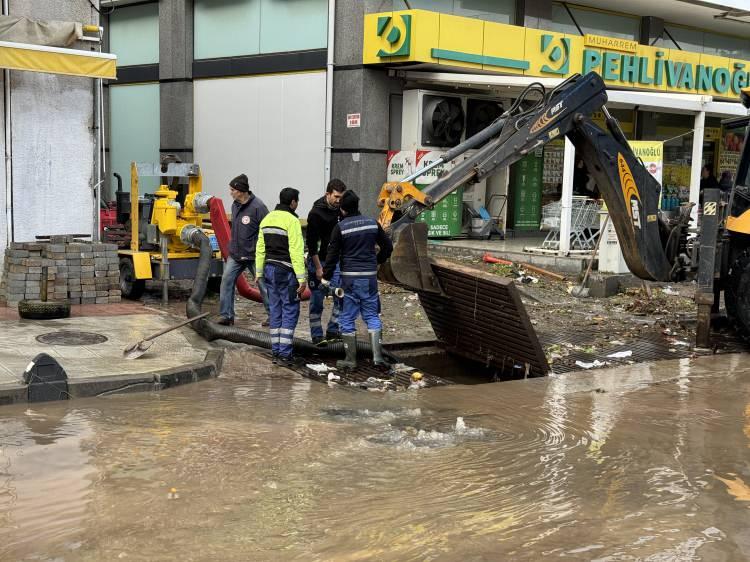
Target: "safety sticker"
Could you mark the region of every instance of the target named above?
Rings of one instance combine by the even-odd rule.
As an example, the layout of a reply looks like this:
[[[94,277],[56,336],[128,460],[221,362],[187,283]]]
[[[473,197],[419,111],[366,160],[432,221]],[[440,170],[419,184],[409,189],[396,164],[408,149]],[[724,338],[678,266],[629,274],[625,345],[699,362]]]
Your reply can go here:
[[[717,203],[715,202],[706,202],[704,205],[703,215],[716,215],[717,209]]]

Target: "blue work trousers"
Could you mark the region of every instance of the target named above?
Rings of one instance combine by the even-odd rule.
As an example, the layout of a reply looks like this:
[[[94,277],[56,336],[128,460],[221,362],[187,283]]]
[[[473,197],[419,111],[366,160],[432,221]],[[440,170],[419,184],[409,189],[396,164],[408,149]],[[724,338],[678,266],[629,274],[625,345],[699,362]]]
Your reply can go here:
[[[290,359],[293,355],[293,339],[300,312],[300,302],[296,292],[299,284],[294,273],[280,266],[272,264],[266,264],[264,268],[265,282],[268,294],[270,334],[271,338],[273,356]]]
[[[339,323],[342,335],[351,335],[356,333],[356,319],[360,314],[365,322],[369,332],[377,331],[382,329],[382,324],[379,316],[380,308],[377,281],[376,277],[364,278],[348,278],[342,274],[343,288],[344,288],[343,309],[339,318]]]
[[[232,257],[228,257],[223,270],[222,279],[220,289],[220,315],[229,319],[233,319],[235,315],[234,306],[234,299],[236,282],[242,272],[246,269],[255,277],[255,264],[254,260],[248,260],[236,261]],[[269,312],[267,291],[263,279],[258,279],[258,286],[267,315]]]
[[[308,258],[308,285],[311,291],[309,307],[309,315],[310,333],[312,338],[322,338],[324,334],[322,320],[322,315],[324,308],[324,302],[327,294],[331,294],[333,302],[331,315],[326,330],[326,334],[340,334],[339,323],[338,321],[342,306],[343,299],[336,297],[333,293],[334,289],[341,286],[340,281],[340,273],[338,264],[331,280],[329,289],[324,288],[315,276],[315,266],[313,260]]]

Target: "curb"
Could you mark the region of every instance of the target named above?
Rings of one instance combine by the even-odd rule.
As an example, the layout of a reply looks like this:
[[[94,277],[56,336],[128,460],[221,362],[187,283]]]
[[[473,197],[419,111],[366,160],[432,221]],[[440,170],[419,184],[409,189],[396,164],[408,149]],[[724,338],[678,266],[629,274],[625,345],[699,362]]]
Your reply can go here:
[[[68,393],[69,399],[99,396],[109,396],[136,392],[151,391],[158,391],[177,386],[217,377],[220,373],[224,357],[224,350],[208,350],[205,356],[204,361],[141,374],[136,373],[121,375],[115,375],[68,380]],[[0,406],[21,403],[28,403],[28,386],[24,384],[12,383],[0,384]]]
[[[465,257],[470,256],[481,260],[486,253],[490,253],[494,256],[517,262],[523,262],[570,275],[578,275],[584,270],[588,259],[566,256],[558,256],[518,252],[457,246],[450,246],[437,243],[428,242],[428,249],[433,254],[451,257]]]

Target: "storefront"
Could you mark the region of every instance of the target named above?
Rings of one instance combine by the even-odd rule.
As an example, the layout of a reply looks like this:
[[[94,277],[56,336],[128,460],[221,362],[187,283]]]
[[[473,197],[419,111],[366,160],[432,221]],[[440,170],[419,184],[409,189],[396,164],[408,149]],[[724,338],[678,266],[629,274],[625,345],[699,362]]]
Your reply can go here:
[[[487,104],[506,109],[525,86],[538,81],[550,89],[572,74],[594,71],[601,75],[608,87],[608,109],[618,119],[628,140],[649,141],[660,148],[660,160],[649,167],[663,184],[664,210],[698,198],[701,166],[710,163],[719,179],[724,171],[732,172],[743,138],[741,131],[722,126],[722,120],[747,113],[738,102],[740,89],[750,84],[750,61],[662,47],[651,47],[626,38],[597,35],[575,35],[421,10],[408,10],[364,15],[363,64],[385,66],[404,86],[402,101],[391,112],[391,123],[401,123],[396,135],[391,131],[391,148],[402,151],[439,151],[459,143],[479,121],[493,118]],[[566,253],[571,249],[565,229],[569,229],[573,196],[596,195],[596,186],[577,177],[575,152],[570,142],[556,141],[530,155],[483,184],[463,191],[463,203],[496,218],[504,229],[538,231],[544,204],[561,200],[561,227],[559,251]],[[464,128],[451,137],[433,138],[426,134],[430,129],[430,112],[441,111],[439,98],[443,97],[442,111],[463,112]],[[472,109],[484,104],[483,113],[472,113]],[[594,120],[603,122],[602,115],[593,115]]]

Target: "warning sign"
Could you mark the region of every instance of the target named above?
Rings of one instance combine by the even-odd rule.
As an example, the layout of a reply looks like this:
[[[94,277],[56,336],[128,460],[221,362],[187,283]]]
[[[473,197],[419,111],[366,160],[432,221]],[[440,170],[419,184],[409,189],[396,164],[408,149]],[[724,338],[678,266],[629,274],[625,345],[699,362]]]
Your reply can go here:
[[[359,113],[354,113],[352,114],[347,114],[347,128],[360,128],[361,114]]]

